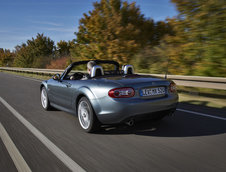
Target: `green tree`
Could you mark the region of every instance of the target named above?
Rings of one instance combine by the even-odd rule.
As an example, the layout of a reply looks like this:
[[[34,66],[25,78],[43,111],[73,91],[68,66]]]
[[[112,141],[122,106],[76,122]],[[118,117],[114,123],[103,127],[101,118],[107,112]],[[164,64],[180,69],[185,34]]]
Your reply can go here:
[[[151,43],[149,44],[153,46],[159,45],[163,38],[167,35],[173,35],[174,33],[172,29],[171,24],[167,21],[157,21],[159,22],[155,23],[154,32],[154,38],[150,40],[155,40]]]
[[[27,44],[23,43],[22,45],[18,46],[16,46],[16,58],[14,62],[15,64],[15,66],[26,67],[38,67],[42,68],[46,66],[50,61],[53,56],[54,50],[55,50],[54,41],[53,41],[48,37],[44,36],[44,34],[40,34],[38,33],[35,39],[33,36],[31,40],[27,40]]]
[[[182,68],[182,74],[196,75],[219,76],[226,76],[226,51],[225,47],[226,43],[226,5],[225,0],[198,0],[194,1],[190,0],[172,0],[176,5],[179,12],[178,17],[174,19],[170,19],[169,23],[173,26],[175,34],[174,36],[169,36],[164,40],[167,42],[169,55],[170,55],[174,63],[179,64],[178,68],[174,69],[174,72],[181,72]]]
[[[72,44],[71,41],[66,42],[66,41],[61,40],[60,42],[57,42],[57,50],[59,53],[59,55],[60,57],[65,56],[69,56],[70,54],[70,50],[72,47],[71,48]]]
[[[119,0],[102,0],[99,2],[94,2],[94,11],[89,11],[89,14],[84,14],[84,17],[80,21],[79,31],[76,33],[77,37],[77,41],[76,52],[77,56],[86,59],[94,58],[97,59],[111,59],[116,60],[122,63],[126,63],[131,59],[133,55],[150,42],[150,39],[153,38],[154,24],[153,20],[144,18],[140,11],[139,7],[135,6],[135,2],[129,3],[126,1],[122,2]]]
[[[172,57],[169,55],[173,53],[171,52],[173,48],[169,48],[170,45],[167,45],[162,39],[161,42],[160,41],[159,45],[153,46],[147,46],[134,56],[130,63],[134,65],[135,69],[139,72],[146,73],[159,74],[165,74],[167,70],[169,74],[174,73],[175,73],[174,70],[175,69],[178,71],[184,68],[180,68],[180,63],[172,63],[174,56]],[[179,65],[179,70],[178,68]]]

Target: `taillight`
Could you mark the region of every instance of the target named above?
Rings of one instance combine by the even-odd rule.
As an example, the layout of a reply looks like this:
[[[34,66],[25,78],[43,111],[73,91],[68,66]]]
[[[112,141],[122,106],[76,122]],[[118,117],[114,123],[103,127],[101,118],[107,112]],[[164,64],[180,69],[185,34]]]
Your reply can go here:
[[[108,95],[113,98],[126,98],[133,97],[135,94],[135,92],[133,88],[127,87],[123,87],[121,88],[117,88],[113,89],[108,92]]]
[[[177,91],[176,86],[176,84],[172,81],[169,86],[169,90],[172,94],[173,93]]]

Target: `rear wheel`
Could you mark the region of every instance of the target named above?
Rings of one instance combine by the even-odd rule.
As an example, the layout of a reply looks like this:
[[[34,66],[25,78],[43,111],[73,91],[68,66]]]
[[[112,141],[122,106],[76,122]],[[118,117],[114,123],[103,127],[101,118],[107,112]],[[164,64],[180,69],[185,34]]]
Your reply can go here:
[[[90,102],[86,97],[83,97],[79,100],[77,113],[78,115],[79,123],[82,129],[89,133],[98,130],[100,126],[100,124],[93,110],[92,106]]]
[[[46,89],[45,87],[42,87],[41,92],[41,101],[42,107],[46,110],[50,110],[51,107],[49,101]]]

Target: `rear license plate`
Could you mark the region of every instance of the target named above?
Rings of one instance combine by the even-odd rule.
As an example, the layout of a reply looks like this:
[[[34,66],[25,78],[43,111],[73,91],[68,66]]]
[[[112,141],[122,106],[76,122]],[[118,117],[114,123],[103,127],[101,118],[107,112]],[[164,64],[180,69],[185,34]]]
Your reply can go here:
[[[140,96],[144,97],[149,96],[166,95],[165,94],[165,88],[163,87],[158,87],[154,88],[149,88],[141,89],[140,92]]]

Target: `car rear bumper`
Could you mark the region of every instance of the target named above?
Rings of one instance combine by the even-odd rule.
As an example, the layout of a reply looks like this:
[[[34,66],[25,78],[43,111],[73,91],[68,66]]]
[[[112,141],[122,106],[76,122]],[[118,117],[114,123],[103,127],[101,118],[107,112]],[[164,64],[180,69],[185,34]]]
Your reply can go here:
[[[138,99],[140,98],[134,99],[113,99],[108,98],[101,100],[101,109],[98,109],[95,111],[100,122],[104,124],[114,124],[121,123],[131,118],[136,118],[145,114],[150,117],[151,116],[157,114],[154,112],[163,112],[161,111],[169,112],[175,110],[178,102],[178,97],[176,94],[167,97],[155,99]]]

